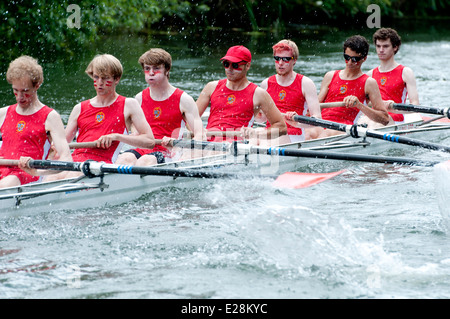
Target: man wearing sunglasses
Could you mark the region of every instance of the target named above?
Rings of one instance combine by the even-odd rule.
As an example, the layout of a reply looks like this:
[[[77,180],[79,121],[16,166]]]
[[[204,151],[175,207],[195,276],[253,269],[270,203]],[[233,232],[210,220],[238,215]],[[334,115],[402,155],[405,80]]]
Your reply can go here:
[[[368,72],[368,75],[374,78],[377,82],[379,86],[382,98],[390,106],[389,102],[400,103],[406,103],[407,96],[410,103],[417,105],[419,104],[419,98],[417,90],[416,81],[413,71],[409,68],[397,63],[394,58],[401,46],[401,38],[395,30],[390,28],[381,28],[374,33],[373,38],[379,60],[381,65]],[[389,114],[395,123],[401,123],[405,120],[403,114],[396,112],[402,112],[393,110]]]
[[[321,118],[321,114],[316,87],[311,79],[294,71],[294,67],[298,58],[299,52],[297,45],[291,40],[284,39],[280,41],[272,47],[275,63],[276,74],[264,80],[260,86],[268,92],[274,101],[279,110],[283,113],[294,112],[301,115],[309,115],[317,118]],[[288,134],[280,137],[277,144],[300,142],[306,139],[315,138],[320,131],[319,127],[309,127],[303,125],[303,130],[298,124],[287,121],[287,126]]]
[[[218,81],[209,82],[204,88],[197,99],[197,105],[201,116],[209,105],[210,107],[210,114],[208,119],[207,130],[214,131],[238,131],[243,138],[250,139],[251,143],[258,144],[260,140],[272,139],[286,134],[287,130],[283,117],[270,96],[267,92],[247,79],[247,73],[250,67],[252,57],[250,51],[245,47],[240,45],[229,48],[226,55],[221,60],[225,70],[226,78]],[[252,127],[255,117],[261,110],[271,125],[270,129],[260,128],[254,129]],[[215,136],[210,140],[219,141],[224,138],[220,136]]]
[[[361,68],[362,64],[366,61],[369,50],[369,43],[363,36],[355,35],[346,40],[343,47],[343,57],[346,63],[344,70],[329,71],[324,77],[318,97],[320,102],[344,102],[346,107],[335,107],[322,109],[322,119],[352,125],[357,123],[360,117],[364,114],[371,120],[382,125],[387,125],[390,119],[386,107],[381,98],[380,90],[375,80],[362,72]],[[321,137],[339,134],[341,132],[327,129],[321,134]],[[370,99],[371,107],[367,106]]]

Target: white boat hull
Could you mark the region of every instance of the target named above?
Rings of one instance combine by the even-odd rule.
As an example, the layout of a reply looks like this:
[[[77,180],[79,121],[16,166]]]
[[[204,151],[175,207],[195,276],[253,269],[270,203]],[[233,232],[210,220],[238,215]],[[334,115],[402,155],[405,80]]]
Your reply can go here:
[[[147,176],[114,174],[106,174],[102,177],[74,179],[24,185],[0,190],[0,216],[11,216],[19,214],[46,212],[57,210],[102,207],[106,205],[115,205],[136,199],[145,194],[163,187],[174,186],[188,186],[192,183],[198,182],[198,178],[159,176],[151,175]],[[296,170],[307,165],[313,161],[324,161],[320,159],[256,154],[234,156],[227,154],[158,165],[162,167],[182,167],[210,169],[212,167],[221,171],[254,173],[260,175],[271,175]],[[281,147],[309,150],[323,150],[337,152],[348,151],[352,153],[372,153],[376,152],[390,142],[372,139],[368,142],[363,138],[356,139],[351,137],[336,136],[334,137],[284,145]],[[435,134],[441,135],[450,133],[450,125],[439,125],[423,129],[414,129],[422,120],[418,120],[402,126],[388,127],[383,128],[382,131],[393,132],[405,132],[412,129],[408,134],[424,140],[424,136]]]

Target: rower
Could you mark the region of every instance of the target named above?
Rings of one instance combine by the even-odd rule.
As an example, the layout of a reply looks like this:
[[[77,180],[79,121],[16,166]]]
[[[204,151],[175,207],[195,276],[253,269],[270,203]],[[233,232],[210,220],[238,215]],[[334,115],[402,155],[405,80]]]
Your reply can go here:
[[[136,99],[143,110],[146,120],[150,125],[155,138],[160,139],[167,137],[178,139],[183,138],[183,134],[187,124],[188,128],[194,133],[193,139],[200,141],[206,140],[206,136],[202,122],[195,102],[193,98],[185,92],[175,87],[169,83],[169,73],[172,67],[172,56],[166,51],[159,48],[153,48],[146,52],[139,58],[139,62],[143,70],[148,87],[136,95]],[[181,152],[173,152],[164,145],[156,145],[152,150],[140,148],[132,149],[126,151],[119,155],[116,164],[121,164],[143,166],[158,164],[173,160],[177,157],[181,157]],[[184,152],[184,159],[188,153]],[[190,156],[194,154],[188,154]]]
[[[10,63],[6,76],[8,81],[12,86],[17,104],[0,108],[0,130],[2,137],[2,144],[0,150],[0,158],[6,158],[14,160],[20,159],[18,167],[0,167],[0,188],[17,186],[37,181],[41,178],[34,175],[42,175],[55,173],[54,171],[28,170],[25,163],[31,159],[45,159],[50,148],[50,138],[54,147],[60,155],[60,160],[72,161],[69,146],[65,139],[64,126],[60,116],[57,111],[40,102],[37,92],[44,80],[43,71],[37,60],[29,56],[21,56]]]
[[[270,96],[266,91],[247,79],[247,73],[250,68],[252,56],[250,50],[240,44],[229,48],[225,56],[220,59],[225,70],[226,78],[218,81],[209,82],[203,89],[196,102],[201,116],[204,113],[207,107],[210,106],[210,114],[208,119],[207,130],[216,131],[240,131],[243,138],[250,139],[250,143],[259,144],[259,139],[265,139],[276,138],[287,133],[287,128],[283,117]],[[255,117],[261,111],[270,123],[270,128],[252,128]],[[217,142],[228,138],[221,136],[216,136],[209,139]]]
[[[150,127],[146,120],[142,109],[134,98],[127,98],[118,94],[116,90],[123,73],[123,69],[119,60],[110,54],[103,54],[95,57],[87,67],[86,72],[92,79],[94,88],[97,94],[95,97],[75,105],[69,117],[65,132],[67,141],[71,142],[77,134],[77,143],[96,141],[96,148],[78,148],[72,153],[73,161],[82,162],[89,160],[108,163],[114,163],[124,143],[137,147],[152,149],[156,144]],[[65,177],[82,175],[80,172],[69,172]],[[133,125],[134,134],[128,134]]]
[[[321,118],[321,112],[315,84],[310,78],[295,72],[294,67],[300,54],[296,43],[290,40],[285,39],[280,41],[272,47],[275,64],[275,68],[277,74],[263,80],[260,86],[267,91],[272,98],[278,108],[282,113],[293,112],[302,115],[309,115],[317,118]],[[300,142],[306,139],[316,138],[321,129],[317,127],[308,127],[300,128],[297,122],[287,122],[287,129],[288,135],[280,136],[277,142],[273,142],[273,144],[282,144]]]
[[[320,102],[344,102],[346,107],[338,107],[326,108],[322,110],[322,119],[352,125],[357,123],[360,116],[365,115],[372,121],[386,126],[389,122],[389,116],[386,107],[382,101],[380,91],[375,80],[362,72],[361,69],[362,64],[366,61],[369,50],[369,42],[362,36],[357,35],[349,37],[344,43],[343,52],[346,65],[343,70],[330,71],[326,73],[323,79],[318,97]],[[339,132],[333,130],[327,129],[322,132],[320,137],[324,137],[339,134]],[[372,107],[368,107],[368,100],[370,100]]]
[[[399,50],[401,45],[401,38],[395,30],[390,28],[381,28],[374,33],[373,38],[380,65],[366,73],[377,81],[381,94],[382,98],[389,108],[392,103],[406,103],[407,96],[410,103],[415,105],[419,105],[419,96],[417,90],[415,75],[411,68],[405,66],[400,64],[395,61],[395,56]],[[389,114],[393,122],[400,124],[404,122],[404,116],[401,111],[389,109]]]

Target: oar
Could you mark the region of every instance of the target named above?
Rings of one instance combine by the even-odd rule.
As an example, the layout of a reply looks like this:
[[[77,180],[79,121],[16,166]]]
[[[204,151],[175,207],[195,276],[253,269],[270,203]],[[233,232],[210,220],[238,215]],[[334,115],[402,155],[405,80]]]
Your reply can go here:
[[[313,150],[305,150],[290,148],[275,147],[267,148],[249,145],[250,144],[228,143],[203,142],[180,140],[175,140],[172,144],[186,148],[195,148],[208,149],[218,151],[228,152],[234,155],[249,154],[264,154],[276,156],[301,157],[321,159],[340,160],[366,162],[388,164],[396,164],[431,167],[441,162],[438,161],[426,161],[412,158],[400,157],[381,156],[347,153],[332,152]]]
[[[396,103],[392,103],[392,108],[397,110],[406,111],[410,111],[414,112],[432,114],[446,116],[444,117],[450,118],[450,108],[439,108],[423,106],[419,105],[407,104]]]
[[[207,131],[206,134],[207,137],[211,137],[214,136],[219,137],[217,136],[230,137],[239,137],[241,136],[241,132],[239,131]],[[194,133],[190,131],[186,131],[183,135],[183,137],[192,138],[194,135]]]
[[[97,148],[97,142],[93,141],[94,142],[73,142],[69,143],[69,147],[72,149],[89,148]],[[155,144],[160,145],[161,145],[162,140],[160,139],[155,139]]]
[[[450,147],[443,145],[423,141],[406,137],[395,135],[393,134],[381,133],[355,125],[348,125],[340,123],[298,115],[294,115],[292,120],[302,123],[318,126],[343,132],[349,133],[352,137],[357,138],[366,136],[391,142],[409,145],[416,146],[428,149],[450,152]]]
[[[263,175],[206,171],[202,170],[177,168],[169,168],[146,166],[138,166],[120,165],[100,163],[94,161],[78,162],[53,161],[47,160],[30,160],[27,165],[31,168],[64,171],[79,171],[89,177],[93,177],[101,175],[105,173],[141,175],[153,175],[177,177],[206,178],[233,178],[237,179],[260,178],[274,179],[273,186],[281,188],[305,188],[314,185],[338,175],[346,170],[328,173],[311,173],[287,172],[280,175]],[[0,159],[0,165],[13,166],[18,166],[18,160]]]
[[[328,102],[324,103],[321,103],[319,104],[321,109],[327,108],[340,107],[344,107],[345,105],[345,103],[343,102]]]

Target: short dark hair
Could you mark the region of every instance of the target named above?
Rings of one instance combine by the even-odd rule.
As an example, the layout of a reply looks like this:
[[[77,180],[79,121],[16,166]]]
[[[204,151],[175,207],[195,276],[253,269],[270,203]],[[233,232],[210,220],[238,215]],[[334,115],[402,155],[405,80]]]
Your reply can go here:
[[[390,28],[380,28],[374,33],[373,37],[373,41],[376,46],[376,40],[385,40],[390,39],[392,46],[398,49],[394,52],[397,53],[400,48],[401,44],[401,38],[395,30]]]
[[[350,37],[344,42],[343,49],[345,54],[345,52],[346,48],[349,48],[357,53],[358,53],[363,57],[367,56],[369,51],[369,43],[366,38],[360,35],[355,35]]]

